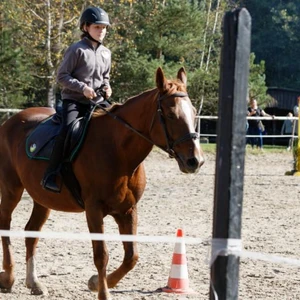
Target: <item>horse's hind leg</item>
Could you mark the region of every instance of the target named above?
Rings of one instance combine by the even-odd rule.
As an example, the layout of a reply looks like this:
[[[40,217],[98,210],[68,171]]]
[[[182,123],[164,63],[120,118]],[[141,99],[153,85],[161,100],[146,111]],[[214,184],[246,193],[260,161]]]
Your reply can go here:
[[[107,276],[107,283],[109,288],[115,287],[120,280],[131,270],[133,269],[137,262],[138,258],[138,254],[136,242],[123,242],[124,252],[124,256],[122,264],[117,269]],[[136,235],[137,221],[137,213],[136,208],[133,208],[130,214],[120,215],[114,215],[114,218],[118,225],[120,234],[125,234]],[[98,277],[99,276],[95,275],[90,278],[89,282],[89,286],[91,290],[97,290],[98,282]]]
[[[0,216],[0,230],[10,230],[12,213],[19,202],[21,198],[23,191],[23,187],[19,186],[9,189],[7,185],[6,187],[1,186],[1,190],[2,196],[1,195]],[[12,245],[11,247],[10,237],[6,236],[2,236],[3,258],[3,269],[4,271],[0,273],[0,286],[1,292],[6,293],[10,292],[15,280],[14,269],[15,264],[13,256]]]
[[[46,295],[47,291],[46,287],[41,284],[38,280],[36,269],[36,262],[35,260],[36,248],[39,238],[26,238],[25,242],[26,246],[26,286],[31,289],[31,294],[36,295],[42,295],[42,294]],[[35,202],[34,201],[34,205],[31,216],[25,228],[26,231],[40,231],[43,225],[48,218],[51,210],[40,205]]]

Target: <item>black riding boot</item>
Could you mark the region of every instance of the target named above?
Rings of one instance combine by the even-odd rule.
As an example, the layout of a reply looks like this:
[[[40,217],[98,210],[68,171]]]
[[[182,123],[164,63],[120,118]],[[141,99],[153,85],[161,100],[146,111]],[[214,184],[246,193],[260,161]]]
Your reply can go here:
[[[57,137],[55,141],[55,142],[52,153],[50,158],[49,165],[46,171],[41,183],[44,189],[51,191],[55,193],[60,193],[60,188],[56,182],[56,177],[60,170],[60,166],[62,161],[63,156],[64,144],[64,138],[60,137]]]

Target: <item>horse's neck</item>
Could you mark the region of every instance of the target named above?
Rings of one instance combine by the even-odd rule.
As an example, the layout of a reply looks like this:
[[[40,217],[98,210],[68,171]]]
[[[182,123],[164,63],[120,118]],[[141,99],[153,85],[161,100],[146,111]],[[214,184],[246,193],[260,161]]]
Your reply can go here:
[[[148,141],[139,135],[136,131],[137,131],[142,135],[149,139],[151,124],[156,113],[157,107],[157,90],[150,90],[130,99],[122,105],[121,105],[110,111],[110,116],[102,116],[96,117],[93,121],[93,126],[90,127],[93,136],[97,135],[99,138],[99,145],[102,139],[107,140],[112,139],[116,149],[106,149],[106,151],[115,151],[114,156],[125,156],[128,164],[134,168],[144,160],[152,149],[153,145]],[[99,133],[99,128],[103,128],[106,132]]]
[[[143,93],[130,99],[126,102],[120,108],[118,112],[119,117],[124,120],[134,128],[143,134],[148,136],[152,120],[155,115],[157,108],[157,91],[156,89],[150,90]]]
[[[126,123],[130,125],[131,129],[126,129],[128,135],[124,136],[124,141],[126,145],[128,140],[130,140],[132,148],[131,151],[136,153],[137,156],[141,155],[146,157],[154,146],[145,139],[151,140],[150,137],[151,124],[155,117],[157,109],[157,90],[149,90],[137,96],[132,98],[125,102],[120,110],[118,115],[121,119],[126,121]],[[144,138],[134,131],[138,131]]]

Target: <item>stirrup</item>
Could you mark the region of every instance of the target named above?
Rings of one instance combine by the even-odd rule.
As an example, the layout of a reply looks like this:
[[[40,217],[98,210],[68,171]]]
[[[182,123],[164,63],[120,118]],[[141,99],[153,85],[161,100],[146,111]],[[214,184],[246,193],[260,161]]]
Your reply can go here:
[[[56,172],[52,172],[50,173],[45,175],[41,182],[43,189],[50,191],[54,193],[60,193],[61,191],[62,184],[61,183],[59,187],[56,182],[57,173]]]

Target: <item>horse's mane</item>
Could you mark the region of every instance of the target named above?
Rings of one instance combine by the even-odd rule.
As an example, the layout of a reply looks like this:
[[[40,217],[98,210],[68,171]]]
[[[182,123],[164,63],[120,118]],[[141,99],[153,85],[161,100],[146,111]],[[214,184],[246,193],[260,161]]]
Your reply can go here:
[[[167,82],[166,88],[162,94],[165,94],[170,95],[176,92],[186,92],[186,88],[184,84],[179,80],[177,79],[172,79],[174,80],[168,79]],[[110,112],[114,112],[119,109],[122,105],[130,101],[137,99],[141,96],[145,96],[145,94],[157,91],[157,88],[153,88],[155,89],[150,89],[140,93],[140,94],[131,97],[126,100],[125,102],[121,103],[114,103],[111,107],[107,108],[105,109]],[[103,109],[98,109],[94,111],[93,116],[99,116],[107,113],[102,110]]]
[[[111,104],[113,105],[108,108],[106,108],[106,111],[113,112],[111,113],[115,112],[126,103],[134,100],[142,96],[143,95],[144,97],[146,93],[149,93],[154,91],[158,89],[152,89],[143,92],[137,95],[131,97],[126,100],[122,103],[117,103]],[[106,112],[100,108],[94,111],[93,116],[98,116],[106,114]]]
[[[105,108],[106,111],[113,112],[117,110],[118,108],[118,107],[122,106],[122,103],[113,103],[109,108]],[[98,108],[93,112],[93,116],[98,116],[106,114],[106,112],[100,108]]]

